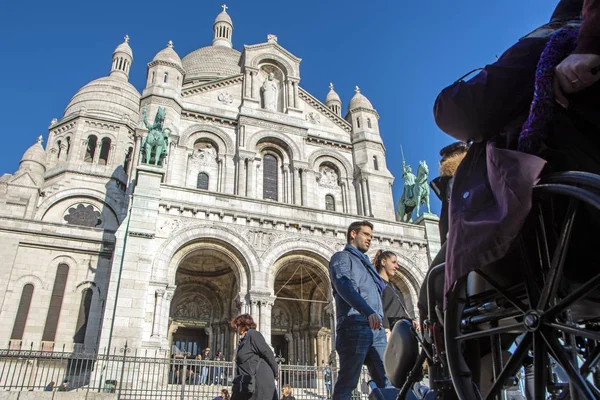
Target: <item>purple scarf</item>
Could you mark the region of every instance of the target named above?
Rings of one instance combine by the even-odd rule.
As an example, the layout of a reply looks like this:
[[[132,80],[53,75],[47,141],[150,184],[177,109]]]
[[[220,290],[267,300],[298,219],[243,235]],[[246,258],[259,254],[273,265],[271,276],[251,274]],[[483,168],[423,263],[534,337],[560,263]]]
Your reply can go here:
[[[553,84],[556,66],[564,59],[573,52],[577,44],[578,27],[565,27],[553,33],[540,57],[536,70],[534,95],[528,118],[524,124],[519,137],[518,151],[536,155],[541,151],[543,140],[547,137],[553,119],[555,104],[555,98]]]

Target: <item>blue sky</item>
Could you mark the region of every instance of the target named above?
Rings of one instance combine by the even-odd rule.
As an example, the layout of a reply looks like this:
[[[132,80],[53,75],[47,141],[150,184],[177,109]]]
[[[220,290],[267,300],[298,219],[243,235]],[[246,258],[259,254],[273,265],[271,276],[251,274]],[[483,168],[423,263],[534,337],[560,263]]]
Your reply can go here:
[[[380,129],[387,151],[388,167],[395,176],[394,197],[396,202],[402,190],[400,144],[414,171],[422,158],[430,165],[430,179],[436,176],[439,149],[453,141],[436,127],[432,114],[432,105],[439,91],[470,70],[490,63],[515,41],[549,19],[558,0],[518,0],[486,1],[464,0],[395,1],[318,0],[288,1],[230,1],[226,2],[234,24],[233,41],[235,49],[241,50],[243,45],[264,42],[268,33],[276,34],[281,45],[302,59],[300,85],[324,102],[330,80],[343,101],[344,113],[357,84],[380,114]],[[59,1],[5,1],[0,12],[0,43],[3,55],[0,65],[0,106],[4,115],[2,127],[4,150],[0,162],[0,173],[14,173],[23,153],[41,133],[46,139],[51,118],[60,118],[71,97],[87,82],[109,73],[113,51],[127,33],[135,56],[129,79],[141,93],[145,83],[146,65],[172,39],[180,58],[198,48],[211,44],[213,23],[223,1],[189,0],[135,2],[108,0],[97,2],[65,0]],[[439,202],[435,198],[432,202],[433,211],[439,212]]]

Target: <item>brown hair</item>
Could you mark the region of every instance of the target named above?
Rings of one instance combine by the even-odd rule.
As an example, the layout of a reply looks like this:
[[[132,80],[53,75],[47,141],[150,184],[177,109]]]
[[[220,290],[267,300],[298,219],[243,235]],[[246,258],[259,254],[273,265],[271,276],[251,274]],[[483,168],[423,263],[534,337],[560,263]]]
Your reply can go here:
[[[221,392],[221,394],[225,394],[227,396],[224,398],[229,399],[230,399],[230,397],[229,393],[227,389],[222,389]]]
[[[394,252],[386,250],[378,250],[373,260],[372,261],[373,265],[377,271],[378,273],[382,269],[381,260],[386,260],[393,256],[397,256]]]
[[[244,331],[248,331],[250,329],[256,329],[257,326],[252,317],[250,314],[241,314],[233,319],[231,322],[231,326],[234,328],[241,327]]]
[[[351,232],[356,232],[356,233],[360,232],[360,231],[363,226],[367,226],[373,229],[373,225],[371,222],[367,221],[356,221],[352,223],[351,223],[347,231],[347,244],[351,244],[350,243],[352,239],[351,234]]]

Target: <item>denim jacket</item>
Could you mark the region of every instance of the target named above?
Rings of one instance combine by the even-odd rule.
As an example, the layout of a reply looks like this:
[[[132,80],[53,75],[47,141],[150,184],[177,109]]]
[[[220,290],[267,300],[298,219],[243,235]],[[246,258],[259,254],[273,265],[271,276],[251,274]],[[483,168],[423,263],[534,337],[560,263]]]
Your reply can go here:
[[[341,251],[334,254],[329,263],[329,271],[336,308],[336,314],[337,326],[339,327],[346,318],[360,316],[366,321],[368,316],[375,313],[383,320],[383,310],[381,298],[376,283],[359,258],[347,251]]]

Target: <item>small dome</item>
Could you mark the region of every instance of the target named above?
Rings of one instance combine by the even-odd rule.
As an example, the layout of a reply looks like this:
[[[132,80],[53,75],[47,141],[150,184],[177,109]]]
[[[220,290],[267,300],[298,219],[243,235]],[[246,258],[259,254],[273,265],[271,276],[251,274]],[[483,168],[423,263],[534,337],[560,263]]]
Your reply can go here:
[[[355,94],[350,101],[349,105],[348,110],[353,110],[358,108],[362,108],[373,109],[373,107],[371,103],[364,95],[360,93],[360,89],[357,85],[355,89]]]
[[[24,153],[20,162],[22,163],[28,161],[32,161],[44,165],[46,158],[46,153],[42,145],[42,136],[39,136],[37,142],[28,149]]]
[[[173,63],[182,68],[182,63],[180,58],[173,48],[173,44],[172,41],[169,41],[167,47],[157,53],[153,59],[153,61],[163,61]]]
[[[226,22],[233,26],[233,25],[232,21],[229,15],[225,9],[228,7],[225,7],[225,8],[222,12],[218,14],[214,22],[214,24],[216,24],[220,22]]]
[[[341,104],[341,100],[338,94],[335,92],[334,87],[332,83],[331,82],[329,86],[330,90],[327,95],[325,101],[326,104],[333,101],[340,102]]]
[[[182,61],[183,67],[186,73],[185,78],[185,82],[196,80],[202,80],[207,81],[240,74],[242,69],[239,64],[241,53],[234,49],[223,46],[208,46],[196,50],[185,56]]]
[[[85,112],[89,114],[101,117],[105,116],[119,119],[124,115],[128,115],[131,121],[137,122],[139,118],[139,113],[140,95],[136,88],[129,82],[112,76],[100,78],[90,82],[81,88],[73,97],[70,101],[65,110],[64,116],[80,112],[82,108],[85,108]]]
[[[126,35],[124,39],[124,42],[118,45],[113,53],[113,55],[119,52],[120,52],[124,53],[128,55],[133,59],[133,53],[131,48],[128,43],[129,39],[128,35]]]

